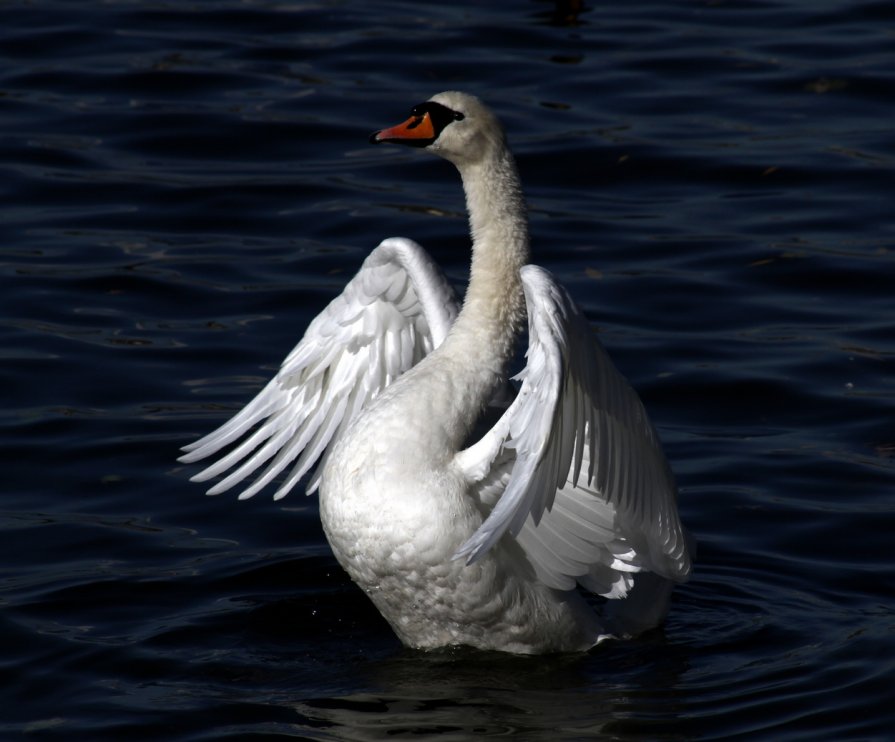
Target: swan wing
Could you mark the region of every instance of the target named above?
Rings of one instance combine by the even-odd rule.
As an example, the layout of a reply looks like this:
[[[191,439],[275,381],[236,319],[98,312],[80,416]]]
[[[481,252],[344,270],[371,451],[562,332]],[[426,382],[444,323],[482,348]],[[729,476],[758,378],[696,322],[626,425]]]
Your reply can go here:
[[[234,470],[207,492],[216,495],[257,474],[255,481],[240,494],[240,500],[251,497],[292,464],[292,469],[273,497],[277,499],[286,495],[319,458],[321,462],[307,489],[308,495],[316,490],[328,448],[363,407],[393,381],[443,341],[458,312],[457,298],[440,269],[418,243],[402,238],[390,238],[375,248],[343,291],[310,323],[303,338],[285,359],[276,375],[250,403],[221,427],[182,449],[188,452],[178,460],[189,463],[212,456],[230,444],[240,441],[231,451],[191,479],[205,481],[229,470]]]
[[[591,590],[614,598],[626,594],[630,573],[647,570],[677,581],[685,578],[691,569],[686,536],[678,517],[675,485],[657,436],[636,393],[616,369],[577,306],[546,270],[528,265],[521,271],[529,318],[529,349],[518,395],[494,427],[475,444],[457,455],[457,463],[472,482],[487,486],[487,496],[480,499],[484,510],[491,509],[481,526],[455,555],[475,562],[507,532],[518,540],[542,581],[559,589],[571,589],[576,581]],[[498,498],[494,495],[495,482],[506,484]]]

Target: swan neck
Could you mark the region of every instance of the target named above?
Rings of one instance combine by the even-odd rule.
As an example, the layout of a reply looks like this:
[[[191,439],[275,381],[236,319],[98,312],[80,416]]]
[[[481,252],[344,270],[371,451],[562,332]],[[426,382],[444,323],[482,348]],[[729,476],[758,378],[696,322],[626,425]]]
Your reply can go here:
[[[529,253],[527,211],[516,166],[510,151],[504,148],[497,155],[461,169],[473,246],[473,271],[478,263],[497,261],[517,270],[527,262]]]
[[[529,259],[529,244],[527,211],[515,163],[508,149],[502,146],[495,155],[460,169],[466,197],[472,243],[470,280],[460,320],[472,322],[480,328],[488,327],[492,333],[514,340],[525,313],[520,271]]]
[[[461,438],[478,415],[473,411],[482,409],[506,377],[507,366],[515,351],[516,340],[525,320],[525,303],[520,271],[528,260],[529,252],[527,213],[515,165],[509,152],[505,149],[490,159],[460,168],[465,192],[473,243],[470,279],[462,309],[438,354],[449,366],[454,388],[454,404],[459,423],[458,430]]]

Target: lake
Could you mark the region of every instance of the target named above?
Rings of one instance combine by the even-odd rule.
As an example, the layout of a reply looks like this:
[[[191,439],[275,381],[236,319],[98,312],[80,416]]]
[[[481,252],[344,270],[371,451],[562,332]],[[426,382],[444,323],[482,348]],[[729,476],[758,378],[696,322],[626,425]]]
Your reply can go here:
[[[553,2],[473,3],[108,0],[82,3],[14,0],[0,8],[0,333],[4,491],[0,508],[1,738],[169,740],[438,738],[883,740],[892,736],[895,668],[895,190],[895,6],[881,2]],[[369,132],[404,119],[410,107],[447,88],[480,95],[501,117],[518,160],[531,211],[534,258],[566,285],[649,410],[679,484],[681,518],[700,543],[693,576],[676,590],[664,629],[580,655],[521,657],[462,650],[408,651],[335,561],[321,531],[315,497],[207,498],[189,479],[199,468],[176,463],[179,447],[216,427],[254,396],[319,313],[384,236],[403,235],[423,243],[461,292],[468,270],[469,244],[460,182],[451,166],[413,150],[368,145]]]

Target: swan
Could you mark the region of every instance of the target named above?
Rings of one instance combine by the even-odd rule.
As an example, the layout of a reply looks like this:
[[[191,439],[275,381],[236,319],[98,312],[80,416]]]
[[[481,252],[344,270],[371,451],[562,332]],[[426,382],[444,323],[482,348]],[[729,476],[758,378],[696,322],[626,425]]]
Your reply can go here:
[[[530,264],[527,213],[515,164],[497,118],[477,97],[450,90],[414,107],[406,122],[373,133],[370,142],[403,144],[423,149],[452,162],[461,174],[473,241],[469,285],[461,307],[442,272],[419,244],[404,238],[388,238],[375,248],[342,292],[310,324],[273,379],[248,405],[218,429],[184,448],[180,461],[190,463],[230,450],[192,479],[201,482],[230,472],[207,492],[216,495],[256,476],[239,497],[250,498],[289,468],[273,497],[284,496],[317,464],[306,491],[318,491],[321,524],[337,561],[370,598],[405,646],[424,649],[458,645],[523,654],[586,651],[609,637],[631,637],[663,623],[672,586],[689,577],[692,541],[680,522],[674,481],[655,431],[638,396],[618,372],[571,298],[546,270]],[[515,393],[507,373],[527,317],[529,346]],[[481,429],[489,411],[496,420]]]

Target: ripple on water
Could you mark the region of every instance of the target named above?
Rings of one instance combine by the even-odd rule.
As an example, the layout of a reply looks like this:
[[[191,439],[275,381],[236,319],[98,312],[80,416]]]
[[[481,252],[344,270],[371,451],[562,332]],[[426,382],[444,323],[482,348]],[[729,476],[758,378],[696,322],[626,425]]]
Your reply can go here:
[[[542,3],[519,9],[462,2],[449,5],[215,3],[164,6],[140,1],[79,8],[52,1],[9,6],[0,36],[0,157],[6,165],[0,184],[0,380],[8,398],[0,418],[5,456],[0,654],[17,681],[0,692],[0,734],[100,739],[220,739],[254,735],[332,739],[499,736],[554,737],[885,739],[891,733],[893,469],[891,135],[891,5],[726,3],[595,7]],[[444,88],[471,88],[501,111],[528,190],[535,256],[570,288],[656,421],[680,484],[682,517],[701,542],[694,578],[677,592],[664,630],[581,657],[515,658],[457,650],[423,654],[402,650],[385,622],[339,569],[324,542],[313,498],[207,499],[175,460],[179,446],[226,419],[259,389],[308,324],[383,237],[401,233],[422,242],[459,286],[465,281],[467,252],[462,194],[454,172],[413,152],[367,147],[367,132],[400,117],[412,103]]]

